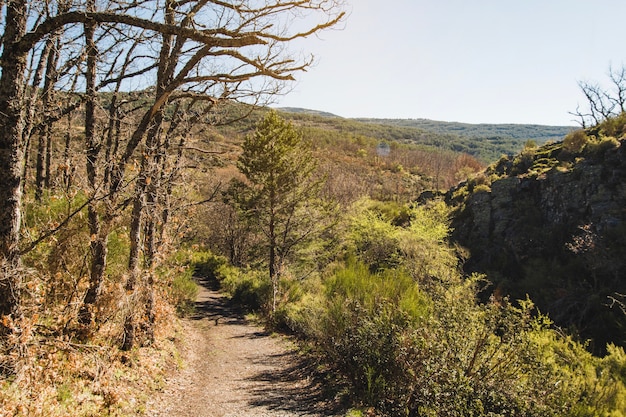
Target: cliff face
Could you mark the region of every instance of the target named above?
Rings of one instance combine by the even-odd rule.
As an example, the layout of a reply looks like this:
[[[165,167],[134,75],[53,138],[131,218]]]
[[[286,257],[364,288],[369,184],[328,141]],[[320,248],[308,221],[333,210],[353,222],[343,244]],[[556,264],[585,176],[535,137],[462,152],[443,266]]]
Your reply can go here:
[[[572,328],[584,338],[592,338],[594,350],[602,351],[607,341],[626,346],[626,324],[624,308],[626,289],[626,143],[626,137],[619,139],[598,140],[589,144],[587,149],[574,152],[562,143],[526,150],[514,160],[503,159],[489,169],[481,179],[465,183],[448,193],[448,201],[456,207],[453,237],[456,242],[470,250],[470,257],[465,266],[467,271],[486,273],[496,295],[509,295],[513,298],[525,298],[527,293],[543,312],[547,312],[558,325]]]

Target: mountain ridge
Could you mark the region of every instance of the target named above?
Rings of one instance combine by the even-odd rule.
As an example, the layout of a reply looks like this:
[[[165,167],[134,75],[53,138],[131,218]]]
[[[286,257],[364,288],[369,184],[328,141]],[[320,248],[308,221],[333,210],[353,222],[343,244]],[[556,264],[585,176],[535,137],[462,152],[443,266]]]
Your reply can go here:
[[[389,118],[357,117],[347,118],[327,111],[295,107],[279,107],[278,110],[290,113],[299,113],[352,120],[359,122],[418,128],[437,133],[449,133],[458,134],[466,137],[483,136],[485,131],[489,131],[500,136],[518,139],[539,139],[560,140],[569,132],[578,128],[578,126],[570,125],[552,125],[536,123],[472,123],[453,121],[446,121],[423,118]],[[549,133],[526,135],[531,129]]]
[[[310,123],[330,129],[341,131],[347,134],[370,136],[382,140],[391,140],[442,149],[446,149],[475,156],[486,163],[494,162],[503,155],[514,155],[521,151],[527,142],[531,141],[541,145],[548,142],[562,141],[564,136],[576,128],[572,126],[557,126],[510,124],[467,124],[455,122],[442,122],[425,119],[384,119],[346,118],[322,111],[290,107],[278,108],[286,117],[299,123]]]

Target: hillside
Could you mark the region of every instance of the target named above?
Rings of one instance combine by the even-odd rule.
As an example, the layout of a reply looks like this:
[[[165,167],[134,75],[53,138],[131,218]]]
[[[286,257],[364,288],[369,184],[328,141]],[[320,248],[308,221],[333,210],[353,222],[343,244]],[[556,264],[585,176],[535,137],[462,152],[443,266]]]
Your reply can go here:
[[[582,340],[590,339],[592,349],[601,354],[607,342],[626,345],[624,295],[626,291],[626,242],[624,235],[626,220],[626,193],[623,186],[626,182],[626,117],[622,115],[595,128],[570,134],[564,141],[535,148],[529,147],[514,158],[503,158],[477,177],[454,188],[448,194],[448,201],[456,208],[453,237],[458,243],[470,250],[471,255],[465,265],[466,271],[486,273],[493,286],[488,292],[501,296],[508,295],[515,299],[529,297],[559,325],[578,333]]]
[[[455,151],[449,148],[440,148],[427,145],[435,140],[440,142],[447,138],[434,134],[423,134],[423,142],[418,144],[406,139],[415,133],[408,129],[380,125],[374,126],[345,119],[310,114],[281,112],[281,116],[292,123],[314,147],[316,157],[319,163],[319,174],[327,176],[326,195],[345,203],[351,202],[364,195],[383,200],[408,201],[416,199],[422,191],[429,189],[446,190],[475,172],[483,169],[485,165],[472,156]],[[254,111],[247,119],[218,126],[206,126],[191,139],[196,149],[212,150],[217,153],[189,152],[189,156],[200,169],[194,171],[199,183],[206,184],[211,182],[225,184],[236,174],[235,162],[240,150],[240,145],[246,135],[253,131],[265,110]],[[382,156],[379,151],[380,146],[389,150]],[[449,144],[453,144],[455,138],[450,138]],[[212,166],[216,170],[206,173]]]
[[[355,119],[366,123],[387,124],[397,126],[415,127],[421,129],[431,132],[443,134],[454,134],[462,137],[471,138],[509,138],[521,141],[533,140],[540,144],[550,141],[556,141],[561,140],[564,136],[576,127],[570,126],[552,126],[532,124],[474,124],[454,122],[438,121],[426,119],[364,119]]]
[[[381,140],[388,140],[419,145],[465,153],[475,157],[486,163],[495,162],[501,155],[513,155],[522,150],[526,141],[533,141],[540,145],[550,141],[559,141],[575,127],[570,126],[549,126],[529,124],[471,124],[420,119],[383,119],[363,118],[347,119],[327,112],[298,108],[281,108],[288,118],[307,123],[350,134],[371,136]]]

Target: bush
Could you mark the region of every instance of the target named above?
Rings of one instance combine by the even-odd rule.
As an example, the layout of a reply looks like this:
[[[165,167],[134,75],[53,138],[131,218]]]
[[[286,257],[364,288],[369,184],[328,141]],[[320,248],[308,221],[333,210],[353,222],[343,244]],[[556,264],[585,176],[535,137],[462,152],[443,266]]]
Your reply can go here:
[[[402,408],[401,403],[397,403],[397,399],[402,396],[403,384],[406,380],[400,355],[404,336],[410,324],[424,319],[429,313],[428,302],[415,283],[408,275],[397,271],[388,271],[372,274],[366,265],[352,260],[346,267],[338,269],[325,282],[326,306],[323,315],[318,316],[318,341],[323,351],[322,355],[351,383],[353,395],[366,405],[395,412],[402,411],[395,406]]]
[[[231,296],[232,301],[252,311],[258,311],[263,310],[268,311],[268,307],[271,293],[271,286],[268,278],[264,272],[252,270],[244,271],[233,270],[229,268],[228,273],[221,282],[223,287]]]
[[[602,159],[606,151],[616,148],[620,146],[620,142],[613,137],[603,137],[598,140],[590,141],[587,145],[584,150],[584,154],[591,157],[598,158]]]
[[[575,154],[579,154],[590,140],[585,131],[581,129],[570,133],[564,138],[563,145],[565,150],[571,153]]]
[[[396,227],[379,210],[371,210],[356,223],[358,234],[355,256],[348,256],[345,265],[334,267],[323,280],[324,293],[303,298],[302,311],[310,317],[298,321],[303,333],[314,339],[321,358],[349,384],[355,402],[364,407],[373,407],[385,416],[592,416],[621,416],[626,390],[616,376],[625,373],[623,351],[615,349],[609,359],[592,358],[581,345],[561,336],[550,328],[550,322],[535,311],[529,299],[513,303],[506,299],[494,298],[485,303],[478,303],[477,292],[487,284],[480,275],[461,279],[453,251],[445,241],[448,233],[447,210],[436,204],[429,207],[415,207],[410,210],[410,224]],[[362,248],[370,248],[365,231],[368,223],[375,226],[374,239],[393,243],[388,253],[399,253],[397,266],[371,268],[368,259],[381,266],[381,260]]]
[[[408,275],[397,271],[371,273],[367,266],[350,260],[346,267],[337,270],[325,280],[325,312],[319,317],[317,339],[322,355],[350,384],[354,398],[363,405],[375,407],[387,415],[444,415],[448,416],[491,415],[561,416],[572,396],[558,387],[559,372],[540,363],[540,350],[531,335],[545,330],[545,322],[531,317],[532,303],[526,301],[515,307],[506,300],[494,300],[486,304],[476,303],[476,294],[480,277],[439,286],[437,291],[423,292]]]
[[[193,279],[193,269],[187,268],[177,273],[174,277],[172,281],[169,293],[170,299],[179,314],[183,316],[189,315],[194,312],[194,306],[199,290],[197,285]]]
[[[535,158],[536,148],[525,148],[521,153],[514,158],[511,169],[511,175],[521,175],[527,172],[532,166]]]
[[[602,122],[599,127],[601,133],[605,136],[620,138],[626,134],[626,112],[619,115],[620,116],[611,117]]]

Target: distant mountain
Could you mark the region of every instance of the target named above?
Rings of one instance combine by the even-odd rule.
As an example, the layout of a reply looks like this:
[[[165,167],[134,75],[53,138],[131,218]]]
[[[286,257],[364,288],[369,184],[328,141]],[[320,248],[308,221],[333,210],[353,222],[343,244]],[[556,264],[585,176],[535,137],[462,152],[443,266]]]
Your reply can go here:
[[[561,141],[565,135],[576,127],[570,126],[550,126],[526,124],[471,124],[435,121],[424,119],[384,119],[362,118],[343,118],[328,112],[299,108],[287,107],[278,109],[298,124],[312,124],[320,128],[324,128],[358,136],[372,137],[376,139],[421,145],[469,154],[487,163],[494,162],[503,155],[513,155],[521,151],[527,141],[531,140],[540,145],[550,141]]]
[[[332,113],[321,111],[302,108],[292,107],[280,107],[275,109],[283,112],[301,114],[315,115],[325,117],[329,117],[338,118],[341,117]]]
[[[535,124],[506,124],[484,123],[476,124],[440,121],[424,119],[385,119],[363,118],[344,118],[332,113],[295,107],[283,107],[278,109],[296,119],[315,119],[315,123],[354,134],[376,137],[381,140],[390,140],[447,149],[472,155],[486,163],[494,162],[503,155],[513,155],[521,151],[529,140],[541,145],[547,142],[559,142],[570,132],[577,128],[573,126],[551,126]]]
[[[561,141],[565,135],[576,128],[575,126],[552,126],[533,124],[473,124],[454,122],[437,121],[426,119],[386,119],[358,118],[357,121],[369,123],[418,128],[426,131],[443,134],[451,134],[469,138],[481,138],[485,139],[496,138],[516,139],[524,142],[528,140],[533,140],[538,144],[542,144],[548,141]]]

